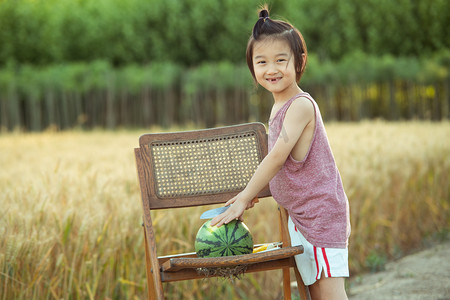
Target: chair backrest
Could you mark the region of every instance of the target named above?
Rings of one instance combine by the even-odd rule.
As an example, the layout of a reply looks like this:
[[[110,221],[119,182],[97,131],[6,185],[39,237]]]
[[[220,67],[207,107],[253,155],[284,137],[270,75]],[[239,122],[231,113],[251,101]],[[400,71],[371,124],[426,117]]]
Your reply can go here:
[[[135,148],[138,172],[141,188],[142,200],[147,201],[149,209],[159,209],[223,203],[244,189],[259,164],[267,154],[267,136],[265,126],[260,123],[250,123],[240,125],[191,131],[166,133],[144,134],[139,139],[140,148]],[[271,196],[267,186],[257,197],[264,197]]]

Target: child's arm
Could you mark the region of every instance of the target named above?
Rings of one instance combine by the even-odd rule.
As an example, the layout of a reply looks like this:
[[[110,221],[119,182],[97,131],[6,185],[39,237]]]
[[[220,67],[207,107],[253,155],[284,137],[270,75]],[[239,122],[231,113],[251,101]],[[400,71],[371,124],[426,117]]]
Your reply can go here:
[[[310,122],[314,120],[314,109],[312,103],[307,99],[301,97],[293,101],[287,112],[283,124],[282,131],[272,150],[268,154],[260,164],[244,190],[225,204],[226,205],[234,204],[227,211],[212,219],[211,224],[219,226],[228,223],[234,219],[240,218],[245,210],[252,206],[252,200],[270,181],[282,167],[292,150],[299,140],[305,128]]]

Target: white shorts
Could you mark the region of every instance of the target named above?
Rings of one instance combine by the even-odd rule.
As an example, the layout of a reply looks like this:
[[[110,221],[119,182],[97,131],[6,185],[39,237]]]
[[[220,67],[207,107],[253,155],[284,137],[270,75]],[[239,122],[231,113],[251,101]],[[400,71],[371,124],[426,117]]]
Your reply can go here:
[[[349,277],[348,258],[348,249],[334,248],[324,248],[316,247],[309,243],[295,226],[290,217],[289,216],[288,227],[291,239],[292,246],[303,245],[304,249],[304,253],[295,256],[296,263],[305,285],[311,285],[321,278],[322,270],[325,277]]]

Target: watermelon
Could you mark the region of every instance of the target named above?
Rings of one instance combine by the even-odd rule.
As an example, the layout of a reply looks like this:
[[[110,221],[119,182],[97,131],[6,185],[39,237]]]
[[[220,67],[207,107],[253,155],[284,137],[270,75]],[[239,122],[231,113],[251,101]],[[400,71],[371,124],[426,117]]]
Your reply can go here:
[[[238,255],[252,253],[253,249],[253,238],[247,226],[239,220],[234,220],[227,224],[222,225],[221,227],[212,226],[210,225],[211,219],[202,225],[197,234],[195,242],[195,250],[198,257],[214,257]]]

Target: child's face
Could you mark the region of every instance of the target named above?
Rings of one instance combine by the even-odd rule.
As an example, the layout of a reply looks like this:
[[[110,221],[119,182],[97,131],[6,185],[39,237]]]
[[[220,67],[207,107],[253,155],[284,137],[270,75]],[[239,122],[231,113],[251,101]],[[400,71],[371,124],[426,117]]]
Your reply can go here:
[[[283,40],[266,38],[265,40],[255,42],[253,52],[253,66],[257,82],[273,94],[276,101],[279,97],[282,101],[288,99],[293,96],[292,93],[296,94],[298,90],[296,79],[296,75],[294,59],[293,55],[288,43]]]

